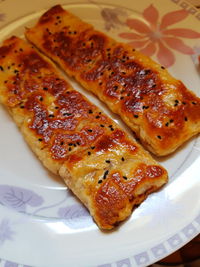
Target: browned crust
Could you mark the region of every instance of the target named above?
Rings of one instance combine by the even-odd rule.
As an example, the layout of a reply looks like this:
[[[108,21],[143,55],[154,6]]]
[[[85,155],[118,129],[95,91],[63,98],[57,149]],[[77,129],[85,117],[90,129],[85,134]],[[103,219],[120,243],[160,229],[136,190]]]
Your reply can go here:
[[[183,83],[173,78],[164,68],[147,57],[139,53],[129,46],[115,41],[92,27],[64,9],[60,6],[54,6],[41,17],[36,26],[26,31],[26,37],[47,55],[58,63],[64,70],[68,74],[75,77],[84,87],[94,93],[109,106],[112,111],[120,115],[130,128],[134,131],[141,141],[149,150],[158,155],[166,155],[172,152],[184,142],[200,131],[200,99],[185,87]]]
[[[158,189],[167,182],[167,172],[150,157],[134,139],[130,139],[118,126],[99,109],[91,103],[82,95],[71,87],[58,72],[53,64],[24,41],[16,37],[12,37],[4,42],[0,50],[0,101],[7,107],[24,136],[27,142],[46,167],[53,172],[60,175],[69,187],[88,208],[100,228],[107,229],[113,228],[117,222],[122,221],[130,215],[134,205],[140,203],[150,192]]]

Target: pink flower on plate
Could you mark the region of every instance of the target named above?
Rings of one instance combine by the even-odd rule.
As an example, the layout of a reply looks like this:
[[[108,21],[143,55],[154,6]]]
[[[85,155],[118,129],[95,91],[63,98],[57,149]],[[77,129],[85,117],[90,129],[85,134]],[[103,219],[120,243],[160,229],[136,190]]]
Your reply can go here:
[[[149,56],[156,54],[158,60],[163,66],[168,67],[172,66],[175,61],[175,57],[171,49],[175,50],[184,54],[191,55],[194,53],[193,49],[184,43],[181,38],[200,38],[200,33],[190,29],[182,28],[168,28],[172,25],[183,20],[188,16],[188,12],[184,9],[170,12],[165,14],[162,18],[159,18],[159,13],[157,9],[152,5],[151,5],[145,9],[142,14],[143,18],[148,22],[146,23],[141,20],[137,19],[128,18],[126,22],[127,26],[135,32],[124,32],[119,34],[120,37],[125,39],[130,40],[129,44],[138,49],[143,53]]]

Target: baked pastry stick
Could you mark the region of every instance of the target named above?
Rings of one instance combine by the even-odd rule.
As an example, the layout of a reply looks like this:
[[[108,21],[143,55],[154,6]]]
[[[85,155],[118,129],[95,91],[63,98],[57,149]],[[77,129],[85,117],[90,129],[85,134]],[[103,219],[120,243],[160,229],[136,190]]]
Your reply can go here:
[[[71,87],[58,72],[52,62],[39,53],[24,41],[16,37],[12,37],[5,41],[0,49],[0,100],[7,108],[23,134],[26,141],[45,166],[52,172],[61,176],[67,185],[89,210],[99,227],[103,229],[112,229],[116,223],[125,219],[131,214],[132,209],[146,198],[148,194],[156,190],[167,182],[167,172],[133,139],[129,138],[125,132],[99,109],[91,103],[82,95]]]
[[[72,76],[84,87],[98,96],[114,112],[120,115],[125,122],[135,133],[145,147],[155,154],[160,156],[168,154],[172,152],[184,142],[200,131],[200,100],[179,81],[173,78],[164,67],[161,66],[128,45],[117,42],[106,35],[96,30],[89,24],[82,21],[77,17],[65,10],[60,6],[55,6],[46,12],[39,20],[36,26],[27,30],[26,33],[26,38],[52,59],[59,64],[68,75]]]

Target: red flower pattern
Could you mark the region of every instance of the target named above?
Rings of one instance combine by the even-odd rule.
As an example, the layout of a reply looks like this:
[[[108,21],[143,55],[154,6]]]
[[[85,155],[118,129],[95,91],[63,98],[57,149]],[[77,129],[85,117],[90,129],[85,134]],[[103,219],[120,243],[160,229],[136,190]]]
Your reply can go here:
[[[130,40],[129,44],[138,49],[143,53],[149,56],[153,56],[156,52],[157,59],[163,66],[168,67],[172,66],[175,62],[175,57],[171,49],[175,50],[184,54],[190,55],[194,54],[193,49],[189,46],[185,44],[181,38],[200,38],[200,33],[197,32],[191,29],[181,28],[170,28],[168,27],[183,20],[189,15],[187,11],[183,9],[166,13],[160,20],[158,10],[152,5],[151,5],[145,9],[142,14],[143,18],[147,21],[147,24],[141,20],[137,19],[128,18],[126,22],[127,26],[135,32],[124,32],[119,34],[120,37],[125,39]]]

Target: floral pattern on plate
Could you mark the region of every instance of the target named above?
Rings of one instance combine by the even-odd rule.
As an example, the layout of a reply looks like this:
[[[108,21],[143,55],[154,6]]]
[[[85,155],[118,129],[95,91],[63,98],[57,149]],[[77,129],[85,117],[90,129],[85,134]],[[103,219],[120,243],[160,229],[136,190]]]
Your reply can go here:
[[[142,17],[148,23],[145,23],[138,19],[128,18],[126,22],[127,26],[133,31],[129,32],[123,32],[119,34],[120,37],[125,39],[130,40],[129,44],[136,48],[138,48],[140,51],[148,56],[153,56],[155,53],[159,62],[159,63],[166,67],[172,66],[175,62],[175,54],[171,51],[175,50],[181,53],[189,55],[195,54],[193,48],[184,43],[183,38],[187,39],[188,38],[195,39],[200,38],[200,33],[197,32],[191,29],[183,28],[171,28],[171,26],[185,19],[189,14],[186,10],[183,9],[166,13],[162,18],[160,18],[158,9],[152,4],[143,10]]]

